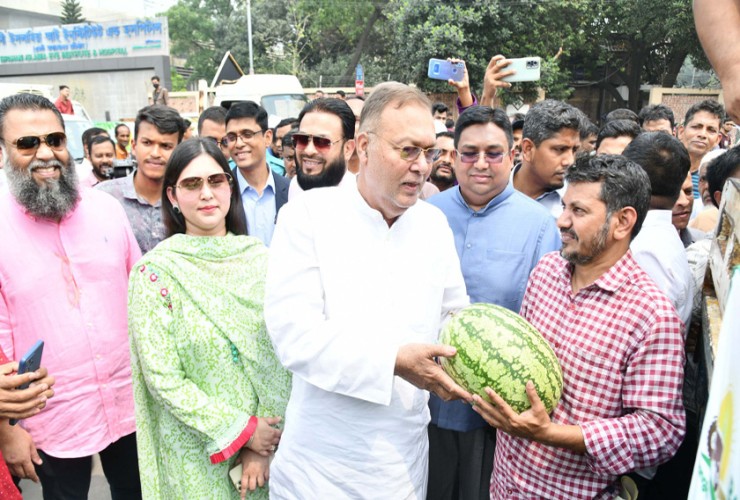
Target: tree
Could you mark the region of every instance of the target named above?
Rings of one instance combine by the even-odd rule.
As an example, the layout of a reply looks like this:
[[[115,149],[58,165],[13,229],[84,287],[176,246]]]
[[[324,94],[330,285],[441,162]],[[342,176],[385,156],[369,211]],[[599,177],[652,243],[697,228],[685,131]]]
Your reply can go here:
[[[619,106],[637,110],[640,102],[640,88],[643,83],[672,87],[687,56],[691,55],[694,62],[700,69],[708,69],[708,63],[699,44],[694,25],[690,2],[683,0],[653,0],[649,2],[639,2],[635,0],[591,0],[591,17],[584,26],[586,41],[576,52],[571,60],[574,71],[583,74],[585,79],[594,80],[612,96]],[[616,91],[621,84],[628,88],[629,95],[626,100]]]
[[[82,8],[77,0],[63,0],[61,4],[62,8],[62,14],[60,17],[60,21],[61,25],[82,23],[86,21],[82,14]]]
[[[389,16],[394,36],[394,76],[401,81],[413,82],[426,91],[450,90],[446,83],[431,80],[426,77],[428,59],[432,57],[440,58],[457,57],[466,61],[470,75],[471,85],[479,90],[486,66],[493,55],[500,53],[510,57],[540,56],[544,59],[542,79],[538,84],[553,98],[566,98],[571,91],[567,84],[570,76],[563,68],[558,55],[562,46],[564,55],[578,47],[583,38],[581,19],[588,14],[588,0],[565,0],[557,2],[539,2],[531,0],[512,1],[508,0],[473,0],[462,2],[429,2],[422,0],[395,0]],[[536,84],[516,84],[512,91],[504,94],[504,102],[521,98],[532,99],[536,94]]]

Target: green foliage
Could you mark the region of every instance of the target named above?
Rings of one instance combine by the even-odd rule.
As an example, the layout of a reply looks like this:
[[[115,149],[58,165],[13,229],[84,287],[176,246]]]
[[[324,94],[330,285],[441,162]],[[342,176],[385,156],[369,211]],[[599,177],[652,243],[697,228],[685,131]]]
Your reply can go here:
[[[177,72],[175,68],[171,67],[170,73],[172,85],[172,91],[178,92],[187,90],[187,80]]]
[[[475,92],[480,95],[484,71],[492,55],[500,53],[510,57],[540,56],[543,60],[541,82],[516,85],[502,96],[504,103],[534,99],[539,87],[550,97],[564,99],[572,93],[571,83],[577,80],[605,86],[628,85],[635,96],[641,83],[672,85],[687,54],[699,70],[708,67],[694,30],[690,1],[684,0],[500,0],[375,0],[368,2],[339,0],[251,0],[255,73],[293,73],[309,86],[323,85],[328,87],[352,85],[355,62],[362,62],[367,87],[389,79],[415,84],[425,91],[453,91],[447,84],[426,78],[428,58],[458,57],[466,60]],[[165,13],[169,20],[172,54],[186,58],[188,66],[194,69],[193,79],[211,80],[225,52],[229,50],[246,73],[249,69],[246,0],[180,0]]]
[[[82,23],[86,21],[82,14],[82,8],[77,0],[63,0],[61,4],[62,8],[62,14],[60,17],[60,23],[61,25]]]

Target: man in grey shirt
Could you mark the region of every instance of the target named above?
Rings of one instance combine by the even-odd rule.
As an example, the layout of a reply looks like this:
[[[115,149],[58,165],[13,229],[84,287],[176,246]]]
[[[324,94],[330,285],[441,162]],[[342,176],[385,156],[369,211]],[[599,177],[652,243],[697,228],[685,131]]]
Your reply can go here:
[[[155,247],[165,236],[165,230],[161,215],[161,200],[163,179],[166,165],[173,150],[182,140],[184,132],[184,123],[176,110],[165,106],[146,106],[139,111],[135,123],[135,136],[133,142],[132,152],[137,162],[137,169],[128,176],[102,183],[97,188],[112,195],[122,204],[128,217],[135,236],[143,254]]]

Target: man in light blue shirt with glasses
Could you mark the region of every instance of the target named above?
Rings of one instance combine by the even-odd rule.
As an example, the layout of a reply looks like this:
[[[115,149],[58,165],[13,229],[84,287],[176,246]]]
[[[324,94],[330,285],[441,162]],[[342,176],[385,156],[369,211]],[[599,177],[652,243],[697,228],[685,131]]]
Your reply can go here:
[[[466,110],[457,121],[454,139],[454,171],[459,185],[432,197],[427,201],[443,211],[452,230],[468,294],[472,303],[483,302],[497,304],[518,313],[530,272],[545,253],[560,249],[561,239],[553,217],[542,205],[514,189],[510,176],[513,160],[513,135],[510,121],[504,111],[484,106],[474,106]],[[430,446],[428,499],[488,498],[495,443],[495,432],[468,404],[458,401],[445,402],[432,394],[429,404],[432,419],[428,429]]]
[[[266,151],[272,141],[272,130],[268,128],[268,116],[266,110],[252,101],[233,104],[226,114],[226,133],[222,140],[236,166],[232,171],[241,195],[246,217],[248,234],[259,238],[266,246],[270,246],[278,212],[287,200],[289,180],[282,176],[274,173],[267,164]]]

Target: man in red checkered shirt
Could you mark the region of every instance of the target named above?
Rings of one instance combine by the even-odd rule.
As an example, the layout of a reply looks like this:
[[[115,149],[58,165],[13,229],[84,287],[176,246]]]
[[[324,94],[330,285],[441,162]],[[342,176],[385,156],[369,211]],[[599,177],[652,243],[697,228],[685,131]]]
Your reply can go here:
[[[650,202],[650,181],[640,166],[620,156],[608,155],[581,159],[568,170],[563,214],[557,219],[563,243],[562,251],[545,255],[530,276],[520,313],[548,339],[560,362],[564,379],[563,396],[550,417],[529,381],[526,388],[533,408],[517,415],[497,394],[488,389],[492,405],[475,395],[475,409],[499,431],[491,487],[491,499],[533,498],[564,499],[615,498],[619,493],[619,476],[664,462],[675,453],[685,433],[685,415],[681,397],[684,355],[682,324],[673,306],[633,258],[628,245],[640,229]]]

